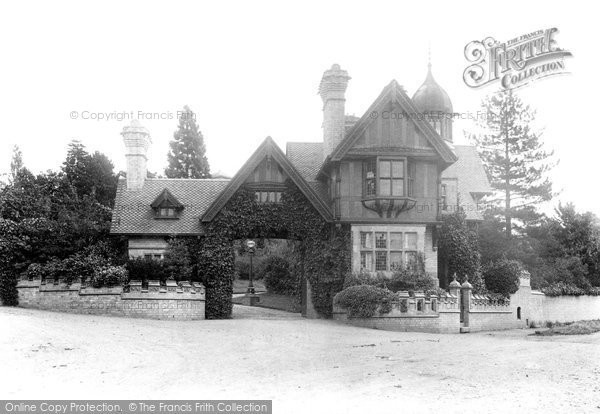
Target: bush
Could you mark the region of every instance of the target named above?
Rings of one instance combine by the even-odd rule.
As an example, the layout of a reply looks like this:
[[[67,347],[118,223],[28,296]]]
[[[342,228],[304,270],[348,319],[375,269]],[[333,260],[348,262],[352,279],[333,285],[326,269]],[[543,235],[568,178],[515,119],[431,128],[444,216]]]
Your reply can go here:
[[[343,288],[345,289],[352,286],[366,285],[373,286],[381,288],[387,288],[389,279],[384,273],[378,272],[374,275],[368,272],[362,271],[358,272],[354,272],[347,275],[344,280]]]
[[[156,260],[151,258],[137,257],[129,260],[126,265],[129,280],[139,280],[143,281],[152,280],[159,280],[162,282],[166,281],[169,275],[165,268],[164,263],[160,260]]]
[[[117,286],[121,286],[128,282],[128,275],[127,271],[124,266],[106,266],[96,270],[93,275],[91,279],[91,283],[94,288],[107,287]]]
[[[517,291],[519,287],[519,277],[523,269],[521,263],[515,260],[510,260],[503,258],[488,264],[483,268],[483,275],[487,289],[492,292],[499,293],[505,297],[509,297],[513,293]]]
[[[250,268],[250,263],[247,261],[243,260],[239,260],[235,262],[235,270],[237,278],[241,280],[249,280]]]
[[[334,303],[347,311],[349,317],[368,318],[373,316],[379,307],[379,314],[384,314],[390,312],[392,308],[392,303],[396,297],[391,291],[378,287],[366,285],[357,285],[344,289],[335,296]]]
[[[7,306],[18,306],[18,292],[16,286],[17,286],[18,278],[17,274],[7,269],[2,269],[4,270],[0,270],[0,301],[2,305]]]
[[[70,285],[76,281],[82,281],[91,280],[97,270],[101,268],[109,265],[108,259],[95,255],[87,255],[83,253],[79,253],[62,260],[55,258],[44,264],[34,263],[30,264],[24,274],[29,279],[61,280],[65,284]]]
[[[394,272],[388,283],[388,287],[392,292],[405,291],[428,291],[434,289],[436,285],[434,280],[429,274],[406,269]]]
[[[290,271],[290,263],[284,258],[276,256],[270,256],[264,263],[264,270],[263,270],[265,285],[269,292],[291,296],[293,296],[298,293],[299,287],[298,281],[293,272]]]
[[[542,288],[542,292],[548,296],[560,296],[564,295],[569,296],[581,296],[587,294],[586,290],[585,290],[574,285],[563,282],[558,282]],[[597,293],[598,289],[590,289],[590,292]],[[595,297],[598,294],[594,294]]]

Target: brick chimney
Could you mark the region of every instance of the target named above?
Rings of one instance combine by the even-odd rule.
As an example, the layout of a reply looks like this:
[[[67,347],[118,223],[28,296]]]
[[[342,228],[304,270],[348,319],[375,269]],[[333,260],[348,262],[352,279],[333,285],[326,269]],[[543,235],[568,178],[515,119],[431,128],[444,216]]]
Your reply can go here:
[[[134,191],[142,190],[147,174],[147,154],[151,141],[150,135],[147,129],[142,126],[137,119],[133,119],[129,125],[124,127],[122,133],[126,151],[125,152],[127,163],[127,190]]]
[[[334,64],[330,69],[325,71],[321,80],[319,88],[319,93],[323,101],[323,126],[324,154],[324,158],[331,154],[344,137],[345,129],[345,93],[350,77],[346,71],[341,69],[338,64]]]

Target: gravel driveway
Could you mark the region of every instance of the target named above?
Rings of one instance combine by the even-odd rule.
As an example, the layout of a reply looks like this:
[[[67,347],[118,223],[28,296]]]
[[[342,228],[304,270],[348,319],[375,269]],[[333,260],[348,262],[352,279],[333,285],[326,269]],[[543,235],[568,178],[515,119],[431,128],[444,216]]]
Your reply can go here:
[[[77,398],[156,399],[206,399],[229,398],[274,399],[274,413],[435,412],[598,412],[600,404],[600,334],[574,337],[532,337],[527,330],[449,335],[387,332],[342,325],[330,320],[309,320],[279,311],[235,306],[234,320],[180,322],[65,314],[16,308],[0,308],[0,399],[12,398],[61,399]]]

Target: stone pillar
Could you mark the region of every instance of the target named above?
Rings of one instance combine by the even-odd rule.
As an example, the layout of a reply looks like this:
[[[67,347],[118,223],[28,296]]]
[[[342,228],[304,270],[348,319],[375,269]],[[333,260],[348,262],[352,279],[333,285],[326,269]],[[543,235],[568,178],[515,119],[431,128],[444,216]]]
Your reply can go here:
[[[460,331],[462,333],[466,333],[470,331],[469,324],[469,313],[471,301],[471,294],[473,287],[468,281],[468,278],[465,278],[465,282],[461,286],[461,305],[462,325]]]
[[[305,317],[308,319],[319,319],[320,317],[318,313],[314,307],[312,299],[312,290],[310,282],[306,279],[306,295],[305,299],[306,307]]]
[[[345,93],[350,77],[346,71],[341,69],[338,64],[334,64],[330,69],[324,72],[319,88],[319,93],[323,102],[323,135],[324,143],[323,158],[327,157],[336,147],[344,137],[345,133]]]
[[[458,282],[456,278],[456,274],[454,274],[453,277],[453,281],[449,284],[448,289],[448,290],[451,295],[456,297],[460,305],[460,292],[461,286],[459,282]]]
[[[137,191],[142,188],[147,174],[147,154],[151,141],[150,135],[147,129],[142,126],[136,118],[130,125],[124,127],[122,133],[126,151],[125,154],[127,162],[127,190]]]

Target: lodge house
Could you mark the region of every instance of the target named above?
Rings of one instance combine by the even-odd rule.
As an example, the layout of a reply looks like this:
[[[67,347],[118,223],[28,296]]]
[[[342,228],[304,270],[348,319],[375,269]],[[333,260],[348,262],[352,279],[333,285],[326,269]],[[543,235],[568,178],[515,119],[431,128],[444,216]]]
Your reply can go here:
[[[442,215],[455,211],[459,205],[464,209],[469,223],[477,223],[482,217],[477,205],[481,197],[491,192],[482,163],[474,147],[453,144],[453,108],[449,96],[433,77],[430,64],[425,81],[410,98],[402,86],[393,80],[385,87],[360,118],[345,114],[345,94],[350,78],[347,72],[335,64],[323,74],[318,90],[323,102],[322,142],[288,142],[284,153],[270,137],[266,139],[232,179],[181,179],[147,178],[147,151],[152,142],[149,132],[135,120],[122,131],[126,151],[127,175],[119,181],[110,233],[128,236],[129,255],[162,258],[170,236],[203,236],[203,226],[216,216],[236,190],[244,186],[254,191],[256,203],[278,203],[287,180],[293,182],[326,221],[350,224],[352,235],[352,270],[389,271],[414,260],[421,252],[427,272],[438,278],[437,234]],[[442,287],[448,285],[444,266],[440,266],[439,275]]]

